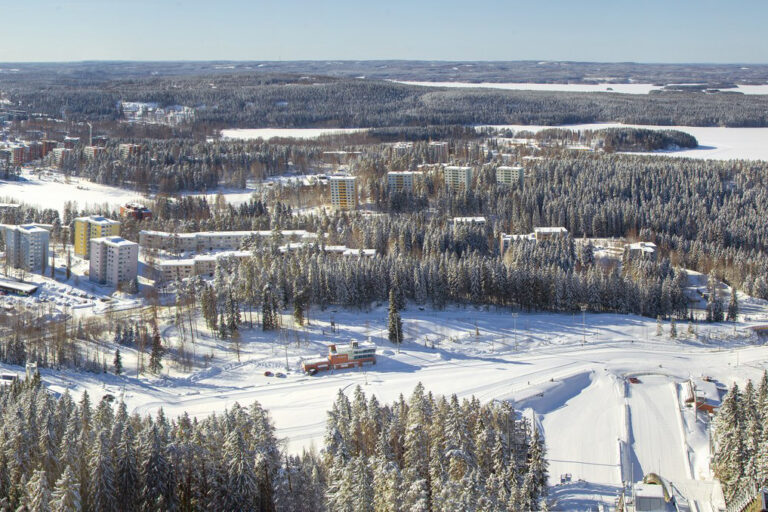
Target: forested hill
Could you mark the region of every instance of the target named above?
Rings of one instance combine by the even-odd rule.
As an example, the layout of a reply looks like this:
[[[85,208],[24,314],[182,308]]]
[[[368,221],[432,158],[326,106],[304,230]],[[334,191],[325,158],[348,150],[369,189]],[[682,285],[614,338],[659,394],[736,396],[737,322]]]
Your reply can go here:
[[[377,80],[313,76],[248,73],[102,80],[92,74],[78,74],[58,80],[39,74],[0,74],[0,92],[14,104],[30,112],[75,121],[108,121],[121,119],[120,101],[157,102],[160,106],[183,105],[195,108],[194,127],[207,130],[228,127],[368,127],[489,124],[537,124],[552,125],[576,123],[617,122],[632,124],[750,127],[768,126],[768,96],[679,92],[645,95],[440,88],[428,88]]]

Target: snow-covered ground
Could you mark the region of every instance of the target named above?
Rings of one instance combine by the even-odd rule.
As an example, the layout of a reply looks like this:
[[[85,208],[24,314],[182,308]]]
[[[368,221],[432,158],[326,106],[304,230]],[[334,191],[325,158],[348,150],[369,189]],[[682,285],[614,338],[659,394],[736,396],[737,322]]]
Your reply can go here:
[[[13,200],[41,208],[51,208],[62,211],[66,202],[76,202],[78,207],[82,209],[88,206],[102,205],[106,203],[113,206],[128,202],[140,200],[141,195],[136,192],[121,188],[97,184],[84,179],[73,177],[66,182],[62,174],[47,172],[37,174],[26,169],[22,171],[20,181],[6,181],[0,180],[0,198]]]
[[[337,135],[354,133],[367,130],[364,128],[299,128],[295,129],[277,128],[259,128],[255,129],[225,129],[220,132],[223,139],[235,139],[246,140],[261,139],[268,140],[274,138],[310,139],[317,138],[323,135]]]
[[[699,146],[693,149],[686,149],[671,151],[660,151],[646,154],[720,160],[742,159],[753,160],[768,160],[768,128],[693,127],[687,126],[629,125],[617,123],[596,123],[594,124],[581,124],[552,126],[536,125],[494,125],[493,128],[521,131],[537,132],[544,129],[555,128],[561,128],[575,131],[588,130],[595,130],[618,127],[628,127],[658,130],[677,130],[690,134],[697,139]]]
[[[477,397],[483,401],[509,400],[541,426],[547,443],[552,491],[563,510],[583,509],[601,503],[612,505],[623,481],[640,478],[643,472],[656,471],[706,489],[706,479],[710,475],[699,466],[709,455],[705,436],[676,398],[676,387],[691,376],[709,376],[721,387],[759,377],[768,364],[768,346],[747,344],[755,340],[744,335],[731,342],[734,325],[697,325],[698,336],[688,336],[684,325],[679,324],[677,341],[665,335],[656,337],[656,320],[613,314],[588,314],[583,330],[581,314],[520,313],[516,319],[508,310],[452,307],[444,311],[420,310],[413,305],[403,312],[406,341],[399,352],[386,339],[386,306],[367,312],[344,310],[312,311],[310,327],[292,329],[289,315],[284,315],[284,330],[277,334],[243,328],[240,362],[230,342],[213,339],[201,322],[194,346],[187,340],[185,349],[192,353],[197,366],[189,373],[166,359],[163,377],[136,377],[136,352],[122,346],[126,375],[120,376],[43,370],[44,381],[55,391],[72,390],[76,395],[86,388],[95,400],[105,393],[124,396],[131,410],[143,414],[163,409],[167,414],[200,416],[220,411],[236,402],[246,404],[256,400],[269,409],[289,452],[321,446],[326,414],[338,390],[350,393],[358,384],[384,402],[392,402],[421,382],[434,393]],[[328,344],[370,339],[379,346],[377,365],[308,377],[299,371],[299,361],[326,353]],[[161,332],[172,353],[178,349],[179,338],[171,310],[161,312]],[[768,308],[763,304],[752,312],[753,323],[768,323]],[[285,372],[285,377],[265,377],[264,371]],[[626,384],[627,375],[637,376],[639,383]],[[748,326],[742,322],[734,329],[740,334]],[[106,346],[105,360],[114,349]]]
[[[427,87],[474,88],[513,90],[580,92],[607,92],[627,94],[646,94],[655,90],[662,90],[664,86],[642,83],[616,84],[605,83],[589,84],[525,83],[503,83],[483,82],[479,83],[463,82],[435,82],[413,81],[394,81],[398,83]],[[768,85],[737,85],[737,88],[723,89],[723,91],[736,92],[751,95],[763,95],[768,94]]]

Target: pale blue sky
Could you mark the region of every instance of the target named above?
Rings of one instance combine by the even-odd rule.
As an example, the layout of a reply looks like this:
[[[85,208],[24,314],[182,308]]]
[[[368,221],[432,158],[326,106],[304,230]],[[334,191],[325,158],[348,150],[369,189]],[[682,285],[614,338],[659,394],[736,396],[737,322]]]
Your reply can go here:
[[[347,59],[521,60],[534,59],[596,61],[767,63],[768,41],[765,24],[768,19],[768,1],[678,0],[506,0],[421,1],[307,0],[0,0],[0,62],[102,60],[306,60]]]

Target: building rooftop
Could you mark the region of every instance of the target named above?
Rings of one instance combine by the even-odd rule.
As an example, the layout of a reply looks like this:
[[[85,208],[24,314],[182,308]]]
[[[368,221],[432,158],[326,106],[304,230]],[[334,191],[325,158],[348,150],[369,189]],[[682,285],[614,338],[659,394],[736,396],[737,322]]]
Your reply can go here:
[[[104,237],[94,238],[90,240],[93,242],[102,242],[108,245],[119,247],[122,246],[132,246],[139,245],[134,242],[128,241],[121,237],[117,236],[110,236],[108,237]]]
[[[102,216],[94,215],[89,216],[81,217],[74,219],[77,221],[83,221],[103,225],[110,225],[119,224],[119,221],[108,219]]]
[[[535,227],[534,230],[535,233],[567,233],[567,229],[563,227]]]

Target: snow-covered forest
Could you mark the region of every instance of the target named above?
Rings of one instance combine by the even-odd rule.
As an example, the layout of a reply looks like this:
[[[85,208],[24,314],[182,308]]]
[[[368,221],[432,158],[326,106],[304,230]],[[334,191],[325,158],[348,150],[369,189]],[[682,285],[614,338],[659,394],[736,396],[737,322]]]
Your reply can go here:
[[[768,486],[768,373],[764,373],[762,379],[757,387],[749,380],[742,391],[735,382],[724,398],[716,416],[714,439],[716,446],[714,465],[715,474],[722,484],[727,499],[739,498],[738,493],[747,494]]]
[[[124,403],[110,396],[93,405],[85,392],[77,402],[67,393],[57,397],[42,387],[38,376],[26,381],[15,381],[0,389],[0,438],[3,447],[0,462],[0,506],[5,510],[22,510],[31,512],[212,510],[381,512],[441,510],[524,511],[538,509],[546,498],[547,466],[543,441],[537,430],[506,404],[482,404],[477,400],[433,396],[419,384],[408,399],[381,405],[374,396],[367,397],[358,386],[350,400],[341,391],[328,416],[325,450],[295,455],[284,453],[268,413],[257,402],[247,407],[236,405],[221,414],[195,420],[186,415],[176,418],[129,415]]]

